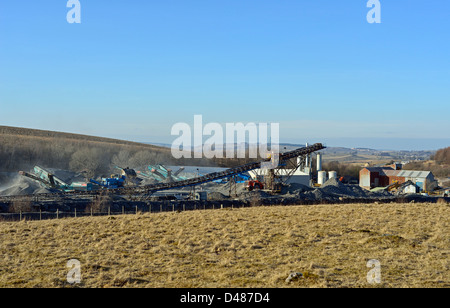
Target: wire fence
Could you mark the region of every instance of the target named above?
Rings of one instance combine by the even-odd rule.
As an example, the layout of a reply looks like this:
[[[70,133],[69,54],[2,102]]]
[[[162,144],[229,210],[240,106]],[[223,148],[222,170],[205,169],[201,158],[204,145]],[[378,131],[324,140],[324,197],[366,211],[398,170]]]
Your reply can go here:
[[[205,201],[172,201],[145,203],[136,203],[104,205],[99,208],[88,207],[84,206],[74,207],[52,207],[51,210],[27,211],[16,211],[12,213],[4,212],[0,213],[0,221],[44,220],[83,217],[127,215],[133,214],[146,213],[179,212],[198,210],[208,210],[252,207],[256,206],[291,205],[303,205],[347,203],[375,203],[379,204],[386,203],[401,203],[422,202],[441,203],[450,204],[450,198],[446,197],[430,199],[422,197],[418,199],[405,197],[395,197],[397,198],[376,199],[345,198],[337,202],[331,202],[324,200],[316,201],[299,200],[295,198],[271,199],[262,199],[245,201],[241,200]]]
[[[21,211],[14,213],[0,213],[0,221],[44,220],[53,219],[73,218],[82,217],[89,217],[126,215],[146,213],[179,212],[197,210],[210,210],[230,208],[242,208],[248,206],[246,203],[237,201],[233,202],[228,201],[223,203],[199,202],[184,203],[174,202],[168,202],[157,204],[141,205],[131,206],[129,205],[120,207],[118,206],[105,206],[100,210],[91,208],[81,209],[76,208],[69,210],[44,211],[42,210],[30,212],[31,211]]]

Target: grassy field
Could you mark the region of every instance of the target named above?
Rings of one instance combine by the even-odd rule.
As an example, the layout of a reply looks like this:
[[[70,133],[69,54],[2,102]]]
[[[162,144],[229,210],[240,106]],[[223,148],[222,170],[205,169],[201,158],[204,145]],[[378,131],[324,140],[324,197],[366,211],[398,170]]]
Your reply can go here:
[[[42,221],[0,222],[0,287],[71,287],[66,278],[69,270],[66,266],[69,259],[78,259],[81,264],[81,283],[72,286],[84,287],[296,287],[450,287],[450,255],[449,204],[439,204],[333,205],[267,207],[163,213],[152,213],[106,217],[89,217]],[[373,286],[367,282],[367,261],[377,259],[381,265],[381,283]],[[304,276],[288,283],[285,279],[293,272],[301,272]]]

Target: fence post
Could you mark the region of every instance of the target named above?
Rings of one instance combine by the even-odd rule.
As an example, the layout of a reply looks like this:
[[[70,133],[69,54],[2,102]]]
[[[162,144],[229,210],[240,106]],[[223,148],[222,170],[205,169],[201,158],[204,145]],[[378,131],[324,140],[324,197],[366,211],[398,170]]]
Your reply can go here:
[[[223,204],[221,204],[221,209],[223,209]]]
[[[183,204],[183,211],[185,211],[185,204]]]
[[[162,202],[160,205],[160,212],[162,212]]]
[[[110,211],[110,206],[108,206],[108,215],[109,217],[111,212]]]
[[[40,209],[40,214],[39,217],[41,221],[42,219],[42,209]]]
[[[93,210],[92,206],[90,210],[91,214],[91,218],[93,215]]]
[[[122,208],[122,214],[125,214],[124,207],[123,205]]]
[[[174,212],[175,211],[174,204],[173,202],[172,204],[172,211]]]
[[[74,214],[75,212],[75,219],[77,216],[77,212],[76,207],[74,210],[75,210]]]
[[[59,209],[57,209],[57,219],[59,219]]]
[[[20,209],[19,213],[20,217],[19,215],[19,221],[22,221],[22,212]]]
[[[136,216],[138,213],[138,206],[136,204]]]

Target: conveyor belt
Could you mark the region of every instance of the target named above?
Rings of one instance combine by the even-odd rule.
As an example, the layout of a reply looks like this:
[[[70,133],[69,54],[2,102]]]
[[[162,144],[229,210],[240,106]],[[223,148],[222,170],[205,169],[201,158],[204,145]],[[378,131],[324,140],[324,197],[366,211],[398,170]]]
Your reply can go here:
[[[114,189],[103,189],[91,191],[79,191],[45,194],[22,196],[9,196],[0,198],[0,202],[10,201],[19,198],[27,198],[39,197],[39,199],[63,197],[91,197],[101,195],[107,193],[113,195],[140,195],[153,194],[154,192],[199,185],[217,180],[234,176],[244,172],[261,168],[262,163],[271,160],[267,158],[267,160],[251,163],[228,169],[224,171],[211,173],[206,175],[190,179],[168,183],[160,183],[136,187],[129,187]],[[279,155],[279,162],[281,162],[304,155],[307,155],[325,148],[320,142],[311,146],[301,148],[288,152]]]

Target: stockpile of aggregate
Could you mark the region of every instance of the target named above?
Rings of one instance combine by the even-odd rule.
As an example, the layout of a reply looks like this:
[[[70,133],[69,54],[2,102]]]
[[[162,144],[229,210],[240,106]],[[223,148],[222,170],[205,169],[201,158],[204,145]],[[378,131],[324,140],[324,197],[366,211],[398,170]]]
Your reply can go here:
[[[219,192],[211,192],[209,193],[208,194],[208,200],[211,201],[217,201],[224,200],[229,198],[229,196]]]
[[[10,178],[9,182],[5,184],[4,182],[0,189],[0,196],[26,195],[36,194],[49,193],[53,191],[43,187],[36,182],[28,178],[18,175],[13,176],[15,177]]]
[[[272,197],[272,195],[267,192],[257,189],[256,189],[252,191],[246,191],[242,192],[239,194],[238,195],[239,198],[244,200],[251,201],[263,199]]]
[[[75,182],[85,182],[86,180],[84,176],[78,173],[71,171],[58,169],[48,168],[49,169],[45,169],[61,180],[70,185],[71,184]]]
[[[316,201],[321,201],[325,200],[330,201],[336,201],[340,200],[338,195],[330,194],[323,190],[319,188],[318,188],[311,191],[308,191],[298,196],[301,200]]]
[[[299,200],[314,201],[324,201],[337,202],[343,199],[380,199],[392,197],[391,193],[384,191],[376,192],[376,193],[365,190],[358,185],[343,184],[343,183],[334,178],[331,178],[319,188],[314,188],[300,184],[294,183],[287,186],[283,187],[281,196],[287,198],[295,198]]]
[[[231,194],[233,195],[236,193],[239,197],[243,194],[248,192],[246,188],[244,183],[236,183],[236,185],[231,185],[229,182],[224,184],[218,183],[212,183],[205,187],[206,188],[211,191],[220,193],[226,196],[230,196],[230,185],[231,187]]]
[[[331,178],[319,188],[314,191],[314,194],[323,199],[329,198],[333,200],[337,197],[350,198],[358,199],[373,198],[377,198],[392,197],[392,194],[386,191],[371,192],[362,188],[358,185],[343,184],[343,183],[334,178]]]
[[[152,185],[160,183],[161,182],[155,179],[151,178],[140,177],[139,179],[141,180],[140,183],[141,186]]]
[[[285,195],[295,196],[306,192],[313,191],[314,189],[308,186],[302,184],[296,183],[292,183],[290,184],[282,187],[282,194]]]
[[[325,201],[336,202],[345,199],[380,199],[392,197],[392,194],[386,191],[375,192],[371,192],[362,188],[358,185],[344,184],[333,177],[325,183],[319,188],[314,188],[297,183],[293,183],[282,187],[281,194],[277,194],[273,195],[265,191],[256,189],[252,191],[248,191],[243,183],[236,184],[236,189],[232,185],[231,195],[233,198],[236,191],[238,199],[246,201],[250,201],[279,198],[283,199],[284,198],[311,201]],[[208,199],[213,201],[214,200],[226,199],[230,194],[230,183],[220,184],[213,183],[207,189],[210,191]]]

